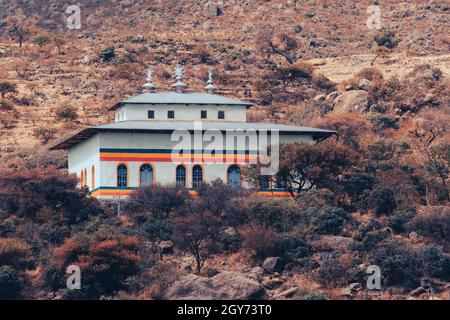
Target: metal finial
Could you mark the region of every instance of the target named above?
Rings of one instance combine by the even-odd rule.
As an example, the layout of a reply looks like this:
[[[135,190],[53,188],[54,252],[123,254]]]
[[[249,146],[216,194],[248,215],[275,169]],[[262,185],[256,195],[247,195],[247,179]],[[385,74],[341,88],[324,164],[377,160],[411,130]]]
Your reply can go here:
[[[183,75],[183,67],[179,64],[178,63],[175,67],[175,72],[176,80],[181,80]]]
[[[211,94],[213,93],[216,87],[213,84],[212,75],[213,77],[213,71],[211,67],[208,70],[208,78],[207,85],[205,87],[206,91]]]
[[[172,85],[173,89],[174,87],[178,92],[182,92],[186,89],[187,85],[182,82],[181,81],[181,80],[183,76],[183,67],[179,64],[178,63],[175,67],[175,74],[177,82]]]
[[[153,68],[151,67],[150,66],[147,70],[147,75],[146,82],[143,86],[146,91],[151,92],[154,88],[154,86],[152,82]]]

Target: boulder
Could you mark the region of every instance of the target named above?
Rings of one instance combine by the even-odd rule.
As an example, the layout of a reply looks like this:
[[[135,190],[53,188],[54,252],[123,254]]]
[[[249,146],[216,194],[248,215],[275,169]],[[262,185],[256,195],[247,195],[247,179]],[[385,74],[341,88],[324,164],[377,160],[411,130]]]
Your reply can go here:
[[[216,275],[211,278],[204,278],[196,275],[190,274],[173,283],[171,287],[167,290],[165,298],[173,300],[245,300],[261,298],[265,292],[263,286],[252,278],[244,274],[233,271],[226,271]]]
[[[357,293],[359,291],[363,289],[361,284],[354,282],[356,283],[352,283],[345,288],[346,289],[341,290],[341,295],[348,298],[353,298]]]
[[[350,90],[340,95],[335,99],[334,104],[334,109],[340,112],[363,111],[367,108],[368,100],[368,92],[363,90]]]
[[[204,272],[207,277],[210,278],[220,273],[216,268],[208,268],[210,269],[206,269]]]
[[[367,90],[372,86],[372,82],[370,80],[366,79],[361,79],[358,85],[358,87],[362,90]]]
[[[410,296],[414,297],[418,297],[423,294],[428,292],[428,290],[422,286],[419,287],[410,292]]]
[[[410,240],[415,241],[417,240],[418,236],[418,234],[417,233],[413,231],[414,232],[410,232],[408,236]]]
[[[277,271],[281,271],[281,258],[279,257],[269,257],[265,259],[263,263],[262,268],[269,273],[272,273]]]
[[[258,266],[257,266],[253,268],[252,269],[249,274],[249,276],[254,278],[260,282],[264,274],[264,269]]]
[[[324,101],[326,100],[326,96],[324,94],[320,94],[313,98],[314,101],[319,102]]]
[[[158,245],[161,254],[172,254],[173,252],[173,247],[174,245],[172,241],[161,241]]]
[[[270,290],[276,289],[277,288],[282,285],[285,281],[284,279],[276,277],[268,277],[262,281],[262,285],[266,288]]]
[[[333,91],[335,92],[332,92],[326,96],[325,101],[329,102],[333,102],[339,95],[339,92],[337,91]]]
[[[348,84],[345,86],[345,90],[347,91],[355,89],[354,88],[352,84]]]
[[[295,287],[285,290],[273,296],[272,299],[277,300],[282,300],[291,298],[299,291],[299,287],[296,287],[295,285]]]

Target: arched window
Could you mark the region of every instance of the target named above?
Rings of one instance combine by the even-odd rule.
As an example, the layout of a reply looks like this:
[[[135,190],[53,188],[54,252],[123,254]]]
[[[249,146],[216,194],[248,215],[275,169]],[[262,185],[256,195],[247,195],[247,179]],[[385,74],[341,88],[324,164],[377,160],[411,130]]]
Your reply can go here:
[[[149,164],[145,164],[140,167],[140,186],[149,186],[153,184],[153,169]]]
[[[84,169],[84,178],[83,187],[86,187],[88,183],[88,178],[87,169]]]
[[[279,177],[278,175],[277,180],[277,188],[281,189],[285,189],[286,187],[286,179],[285,181],[284,177]]]
[[[186,169],[183,165],[179,165],[176,169],[176,182],[177,186],[184,187],[186,187]]]
[[[269,189],[270,187],[270,177],[266,175],[263,175],[259,177],[259,188],[262,189]]]
[[[85,171],[81,170],[80,177],[80,188],[83,188],[84,186],[84,172]]]
[[[242,175],[241,170],[238,166],[234,165],[233,165],[228,168],[227,176],[228,186],[234,188],[238,189],[242,189]]]
[[[201,166],[197,165],[193,167],[193,188],[195,188],[196,189],[201,187],[203,180],[203,175]]]
[[[93,191],[95,188],[95,168],[96,167],[92,166],[91,173],[91,187]]]
[[[120,187],[127,187],[127,167],[124,165],[122,164],[118,166],[117,171],[117,186]]]

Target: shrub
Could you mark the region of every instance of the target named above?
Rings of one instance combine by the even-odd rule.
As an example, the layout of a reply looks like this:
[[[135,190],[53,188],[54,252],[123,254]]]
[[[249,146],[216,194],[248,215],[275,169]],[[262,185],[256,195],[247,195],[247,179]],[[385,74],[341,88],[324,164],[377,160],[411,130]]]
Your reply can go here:
[[[446,281],[450,281],[450,256],[441,252],[437,247],[431,246],[432,247],[427,247],[420,252],[420,257],[423,263],[424,269],[427,275],[431,277],[439,278]]]
[[[355,240],[361,241],[366,235],[369,232],[373,231],[377,231],[381,229],[382,227],[381,223],[377,220],[373,219],[371,219],[366,223],[364,223],[360,225],[357,231],[357,233],[355,237]]]
[[[299,194],[294,198],[298,204],[299,208],[303,211],[320,209],[324,206],[330,206],[335,204],[336,202],[335,198],[335,194],[331,191],[327,189],[312,189],[305,192]]]
[[[44,169],[41,167],[15,172],[13,174],[7,173],[0,175],[0,207],[8,214],[14,214],[20,217],[26,217],[35,220],[39,220],[39,214],[45,208],[50,214],[45,218],[47,223],[49,218],[54,221],[61,221],[72,224],[86,220],[90,216],[94,216],[99,214],[103,211],[98,204],[97,200],[85,197],[84,193],[76,187],[77,183],[76,177],[55,169],[51,168]],[[35,190],[39,190],[38,194]]]
[[[173,232],[173,220],[169,217],[157,217],[150,215],[138,215],[134,218],[139,227],[139,233],[144,236],[148,238],[152,241],[163,240],[170,240]]]
[[[239,212],[235,213],[242,215],[247,222],[253,222],[261,225],[270,226],[279,232],[291,230],[294,225],[294,219],[299,211],[294,201],[283,199],[278,199],[254,195],[252,195],[247,197],[241,198],[236,203],[239,207]]]
[[[113,46],[109,46],[109,47],[102,48],[100,52],[100,58],[105,62],[107,62],[111,60],[116,57],[115,49]]]
[[[140,259],[137,253],[139,242],[137,238],[133,237],[112,236],[108,239],[100,239],[93,237],[88,237],[82,234],[77,234],[66,240],[63,245],[56,249],[56,265],[60,273],[64,275],[66,267],[73,264],[80,267],[82,275],[83,283],[82,289],[73,291],[79,291],[79,297],[88,298],[98,298],[102,295],[108,295],[124,288],[126,278],[134,275],[139,271],[140,263]],[[47,278],[51,281],[55,276]],[[53,285],[52,280],[48,285]]]
[[[427,208],[426,212],[419,214],[406,226],[409,231],[415,231],[419,234],[432,240],[440,244],[448,244],[450,240],[450,207],[443,207],[434,206]]]
[[[395,117],[387,115],[378,115],[376,116],[371,116],[369,119],[370,121],[373,125],[374,130],[378,132],[381,132],[387,129],[392,129],[396,130],[399,129],[398,119]]]
[[[185,204],[188,198],[187,193],[179,190],[173,186],[152,185],[150,186],[142,187],[133,192],[125,206],[125,210],[129,212],[148,212],[156,216],[166,215],[175,210],[182,208]]]
[[[209,211],[215,215],[219,215],[223,213],[224,209],[228,204],[231,199],[237,197],[241,195],[242,191],[235,188],[231,188],[223,183],[221,179],[217,179],[207,184],[202,184],[202,185],[198,192],[198,196],[197,209],[205,211]]]
[[[335,88],[335,83],[325,76],[321,75],[314,79],[314,83],[318,88],[326,90],[331,90]]]
[[[158,262],[154,267],[150,269],[148,273],[150,280],[151,286],[147,291],[151,298],[159,300],[164,298],[164,293],[173,283],[179,279],[180,275],[180,270],[177,266],[167,262]]]
[[[380,230],[375,230],[377,231],[370,231],[365,234],[362,238],[360,242],[352,243],[350,246],[350,250],[355,251],[364,252],[366,253],[372,250],[378,246],[379,244],[388,239],[389,235],[388,232]]]
[[[338,286],[346,284],[342,280],[346,272],[344,266],[335,258],[331,258],[326,260],[319,268],[317,275],[317,280],[323,285],[328,287],[333,286]]]
[[[237,251],[240,248],[242,240],[240,235],[238,234],[240,233],[235,233],[221,232],[219,235],[218,241],[219,241],[223,248],[225,250],[233,252]]]
[[[12,266],[19,270],[23,270],[32,267],[33,263],[33,259],[31,255],[31,247],[24,241],[19,239],[11,238],[0,238],[0,264]]]
[[[415,217],[416,213],[416,211],[414,207],[400,207],[402,208],[397,208],[397,209],[394,214],[394,215],[388,217],[388,226],[397,233],[402,233],[406,232],[406,225]]]
[[[397,202],[393,191],[389,188],[381,185],[377,185],[373,190],[364,192],[361,200],[363,208],[367,210],[372,209],[376,215],[388,215],[392,214],[397,205]]]
[[[188,198],[187,192],[178,190],[172,186],[153,185],[140,188],[133,192],[125,205],[125,211],[131,213],[134,217],[137,223],[142,226],[141,230],[153,240],[162,239],[169,239],[172,231],[172,215],[181,210],[187,204]]]
[[[262,260],[267,257],[277,255],[279,255],[280,249],[279,240],[277,235],[273,228],[256,223],[252,223],[247,225],[242,229],[240,233],[243,239],[243,243],[245,247],[253,251],[254,251],[256,260]]]
[[[421,274],[420,270],[421,266],[419,258],[415,252],[404,245],[400,243],[391,240],[377,246],[373,250],[369,252],[369,260],[371,264],[379,265],[383,281],[385,286],[399,286],[407,288],[414,288],[418,286]]]
[[[297,217],[295,224],[299,231],[305,235],[318,234],[325,234],[340,235],[343,233],[343,229],[344,225],[352,220],[350,215],[342,209],[337,207],[327,206],[323,207],[323,208],[315,210],[311,210],[304,212]]]
[[[38,127],[40,128],[35,128],[33,131],[33,136],[38,139],[45,145],[49,143],[55,136],[57,132],[58,131],[54,128],[46,127]]]
[[[62,275],[60,271],[58,269],[56,265],[52,264],[53,265],[46,266],[43,271],[43,280],[46,286],[47,286],[53,290],[57,290],[65,287],[65,279]]]
[[[4,237],[8,237],[13,235],[16,233],[17,227],[23,223],[23,221],[15,216],[12,216],[5,219],[1,219],[0,222],[0,238]]]
[[[284,255],[286,261],[293,261],[297,259],[307,257],[310,253],[310,247],[302,237],[293,232],[288,233],[282,233],[279,237],[280,246]]]
[[[359,198],[362,193],[367,190],[372,190],[375,184],[375,177],[371,175],[364,173],[356,173],[344,179],[344,190],[350,197],[351,201],[355,203],[359,201]]]
[[[319,268],[316,277],[319,282],[324,285],[330,287],[336,287],[345,285],[354,282],[362,282],[365,277],[365,270],[358,266],[362,263],[359,257],[351,253],[347,253],[340,255],[336,255],[336,252],[332,252],[330,257],[325,257],[324,261]]]
[[[0,109],[11,111],[15,110],[14,109],[14,106],[10,103],[11,102],[5,99],[0,99]]]
[[[37,35],[33,40],[33,42],[39,46],[39,47],[43,47],[50,43],[51,40],[49,36],[45,35]]]
[[[68,105],[61,105],[56,111],[56,116],[58,120],[68,121],[73,120],[75,120],[77,117],[77,110],[75,107]]]
[[[8,93],[15,94],[17,93],[17,85],[14,83],[3,81],[4,82],[0,82],[0,94],[2,99],[6,98],[5,97]]]
[[[395,33],[391,31],[385,30],[380,30],[374,37],[375,42],[380,46],[383,46],[387,48],[391,49],[395,48],[398,44],[399,41],[395,39]]]
[[[4,265],[0,267],[0,299],[8,300],[11,299],[17,299],[21,297],[21,294],[25,281],[24,279],[13,267]]]

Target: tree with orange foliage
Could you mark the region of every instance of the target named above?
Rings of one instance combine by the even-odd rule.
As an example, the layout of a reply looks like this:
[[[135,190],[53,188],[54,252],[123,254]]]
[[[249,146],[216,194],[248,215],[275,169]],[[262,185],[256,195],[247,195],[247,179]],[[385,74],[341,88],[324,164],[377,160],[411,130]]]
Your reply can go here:
[[[353,113],[348,113],[334,114],[328,117],[320,119],[312,124],[323,129],[333,130],[338,132],[337,141],[338,144],[345,145],[350,147],[355,150],[359,150],[361,147],[361,141],[370,134],[372,130],[372,125],[366,120],[368,119],[363,118],[357,113],[351,112]]]
[[[76,265],[81,269],[82,279],[82,287],[79,294],[84,298],[98,298],[102,295],[111,294],[124,288],[126,278],[130,277],[138,272],[140,268],[140,259],[137,253],[139,246],[139,241],[136,237],[130,236],[116,236],[112,235],[104,239],[86,235],[87,234],[77,234],[66,240],[56,251],[56,262],[57,268],[61,274],[64,274],[66,269],[70,265]]]
[[[74,223],[82,221],[91,216],[99,214],[102,210],[97,204],[96,200],[92,199],[86,198],[84,192],[76,187],[78,182],[76,177],[54,168],[35,168],[27,170],[19,171],[12,173],[4,173],[0,175],[0,215],[8,216],[13,214],[33,220],[39,220],[39,212],[45,208],[51,210],[52,214],[51,218],[58,222],[60,220],[66,223]]]

